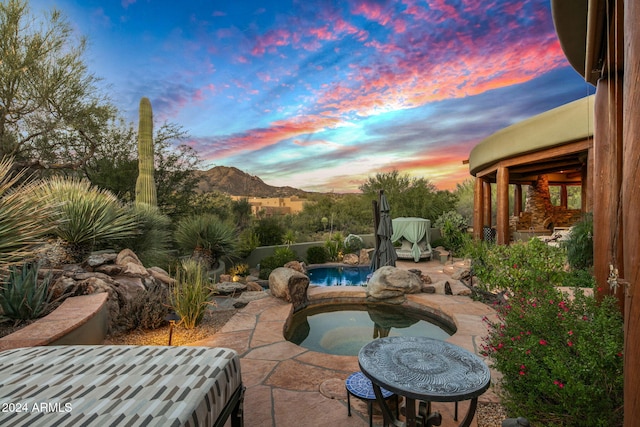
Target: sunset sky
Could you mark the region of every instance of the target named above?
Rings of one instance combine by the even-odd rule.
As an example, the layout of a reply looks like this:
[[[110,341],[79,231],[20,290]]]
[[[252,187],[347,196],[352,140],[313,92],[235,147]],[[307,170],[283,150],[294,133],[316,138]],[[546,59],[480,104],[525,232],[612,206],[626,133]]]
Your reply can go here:
[[[556,39],[548,0],[352,0],[171,1],[161,0],[31,0],[32,10],[37,13],[55,6],[66,15],[76,31],[89,39],[87,62],[91,72],[104,79],[112,99],[130,121],[137,121],[138,100],[144,96],[151,99],[156,126],[166,121],[180,125],[191,135],[187,142],[201,154],[204,170],[214,166],[234,166],[275,186],[287,185],[310,191],[356,192],[368,176],[396,169],[411,176],[427,178],[441,189],[452,189],[471,175],[463,163],[476,143],[505,126],[592,93],[592,87],[570,68]]]

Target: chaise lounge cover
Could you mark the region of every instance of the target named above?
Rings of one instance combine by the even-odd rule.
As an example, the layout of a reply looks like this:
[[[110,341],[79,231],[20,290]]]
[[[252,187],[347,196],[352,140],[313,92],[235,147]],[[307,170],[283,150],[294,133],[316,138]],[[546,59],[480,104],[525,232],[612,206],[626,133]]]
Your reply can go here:
[[[201,426],[222,425],[218,419],[221,415],[228,416],[230,401],[238,409],[242,402],[242,386],[239,358],[235,351],[223,348],[196,347],[129,346],[51,346],[14,349],[0,353],[0,405],[7,410],[0,412],[0,425],[59,426],[107,426],[111,425],[142,426]],[[232,420],[233,425],[241,425],[242,421]]]
[[[398,258],[407,259],[412,259],[416,262],[423,258],[431,258],[432,254],[432,249],[430,245],[430,220],[421,218],[409,217],[400,217],[392,220],[393,234],[391,239],[394,243],[399,240],[406,240],[410,246],[410,248],[402,246],[396,249]]]

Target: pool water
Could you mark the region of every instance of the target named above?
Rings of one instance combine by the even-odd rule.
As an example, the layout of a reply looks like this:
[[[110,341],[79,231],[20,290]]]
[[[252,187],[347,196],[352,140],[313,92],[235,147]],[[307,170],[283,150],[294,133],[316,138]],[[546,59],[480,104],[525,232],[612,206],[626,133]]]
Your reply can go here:
[[[338,305],[309,307],[294,314],[290,325],[285,333],[285,339],[310,350],[335,355],[345,355],[356,356],[362,347],[376,338],[391,336],[420,336],[443,340],[447,339],[455,332],[455,328],[437,320],[401,307],[385,304],[358,305],[354,304],[336,304]]]
[[[365,286],[371,273],[370,266],[324,266],[322,267],[308,267],[307,274],[310,280],[310,285],[321,286]]]

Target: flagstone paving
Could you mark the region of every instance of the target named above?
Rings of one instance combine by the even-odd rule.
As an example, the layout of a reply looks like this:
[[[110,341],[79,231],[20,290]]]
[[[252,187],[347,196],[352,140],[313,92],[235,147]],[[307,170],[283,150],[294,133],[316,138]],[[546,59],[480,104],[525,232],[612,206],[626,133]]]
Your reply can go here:
[[[357,356],[337,356],[311,351],[285,340],[283,330],[292,310],[291,304],[279,299],[270,297],[253,301],[231,318],[221,330],[213,336],[192,344],[197,345],[232,348],[240,354],[243,383],[246,387],[244,406],[245,426],[255,427],[344,426],[368,426],[367,405],[358,399],[351,399],[352,417],[347,416],[345,381],[350,374],[359,370]],[[450,318],[457,327],[457,331],[448,341],[478,354],[481,339],[487,330],[481,318],[495,314],[492,309],[467,297],[430,294],[408,295],[409,303]],[[347,298],[353,301],[365,300],[364,287],[331,287],[327,288],[309,288],[310,303],[339,301]],[[442,265],[434,261],[416,263],[399,261],[396,265],[401,268],[417,268],[430,275],[434,281],[451,278],[442,269]],[[459,422],[453,422],[453,403],[433,405],[443,416],[442,427],[457,426]],[[497,397],[491,388],[479,398],[479,402],[498,402]],[[461,418],[466,412],[468,402],[461,402],[459,410]],[[382,426],[382,417],[378,412],[374,417],[374,425]],[[478,427],[475,419],[471,426]]]

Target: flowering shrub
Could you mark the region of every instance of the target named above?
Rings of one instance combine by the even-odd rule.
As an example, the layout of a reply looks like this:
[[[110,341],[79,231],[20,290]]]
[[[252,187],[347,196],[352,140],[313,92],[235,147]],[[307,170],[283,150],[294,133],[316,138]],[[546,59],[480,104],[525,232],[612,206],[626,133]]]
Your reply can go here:
[[[566,257],[564,249],[550,246],[538,239],[534,238],[527,242],[515,242],[509,245],[501,245],[487,244],[483,242],[465,246],[465,253],[473,259],[472,265],[474,274],[478,277],[481,286],[485,291],[508,290],[516,291],[537,288],[541,284],[560,285],[566,277],[564,266]]]
[[[501,381],[502,401],[511,416],[526,416],[537,425],[556,426],[622,426],[623,366],[623,321],[614,298],[608,298],[598,304],[592,296],[586,296],[577,288],[573,300],[547,284],[534,289],[523,290],[513,293],[508,304],[497,307],[498,320],[485,319],[490,331],[484,342],[482,351],[493,363],[494,368],[503,374]]]

